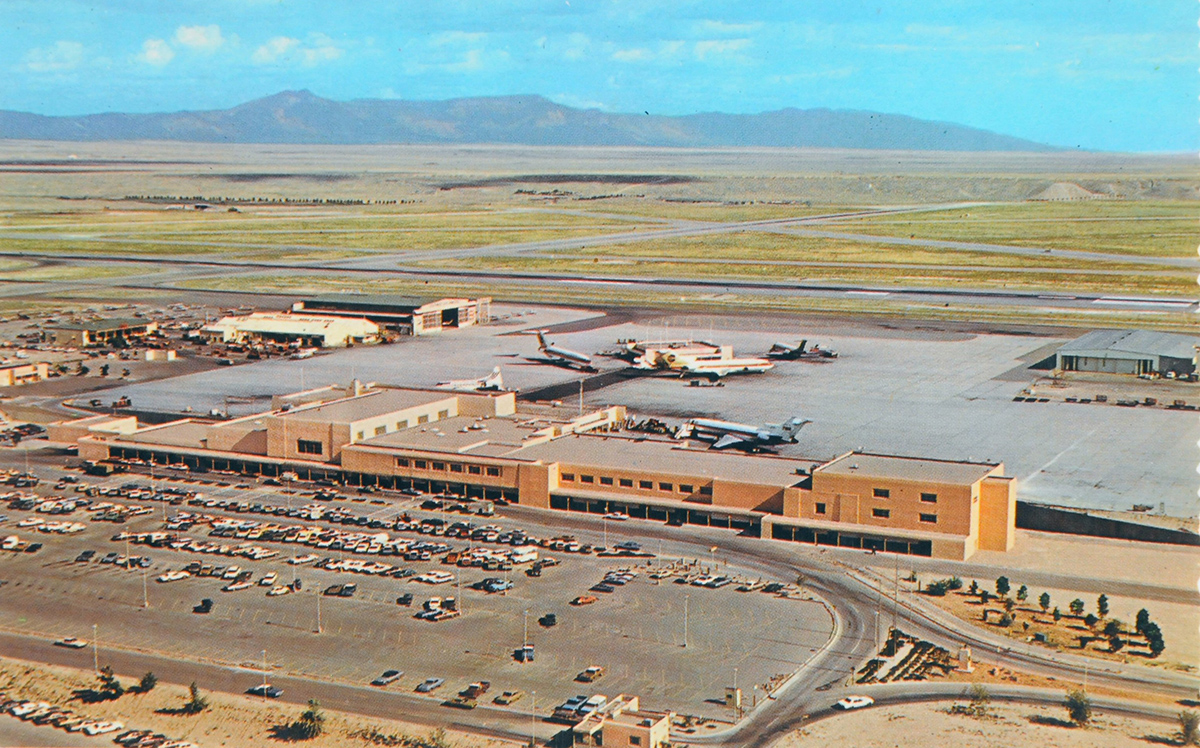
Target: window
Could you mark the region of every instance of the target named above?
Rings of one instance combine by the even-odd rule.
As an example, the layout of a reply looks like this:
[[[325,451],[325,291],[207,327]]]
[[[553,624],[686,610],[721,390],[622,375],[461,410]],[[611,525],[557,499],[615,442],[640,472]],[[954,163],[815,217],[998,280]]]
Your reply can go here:
[[[450,472],[461,473],[465,470],[464,469],[463,465],[458,463],[450,463]]]
[[[653,489],[653,482],[646,480],[642,480],[638,482],[641,489]]]
[[[470,474],[477,475],[481,474],[481,467],[477,465],[468,465],[468,473]]]
[[[630,488],[634,485],[632,479],[631,479],[619,478],[619,484],[621,487]]]
[[[588,483],[589,484],[594,483],[594,477],[590,475],[580,475],[580,481],[584,483]]]
[[[398,467],[409,467],[409,459],[407,458],[400,457],[395,460]]]
[[[662,491],[669,491],[667,492],[673,491],[673,484],[668,482],[659,482],[659,489]]]
[[[386,425],[379,425],[374,430],[374,436],[378,436],[382,435],[386,433]]]
[[[428,423],[429,419],[428,415],[419,415],[417,421],[418,424],[423,424]]]
[[[919,515],[920,521],[926,523],[930,523],[937,524],[937,514],[929,514],[923,513]]]
[[[600,484],[605,485],[612,486],[614,483],[614,479],[610,477],[600,477]]]
[[[446,463],[440,462],[432,462],[432,469],[442,471],[446,470]]]
[[[875,488],[873,490],[873,496],[876,498],[890,498],[890,493],[889,489]]]
[[[679,490],[681,493],[690,494],[693,492],[693,486],[688,484],[679,484]]]
[[[574,473],[562,473],[560,477],[562,481],[567,482],[574,482],[575,478]]]
[[[363,431],[358,431],[356,434],[356,441],[360,441],[364,439],[364,435],[365,436]]]
[[[437,415],[438,419],[445,419],[449,417],[449,410],[440,410]]]
[[[822,515],[826,514],[826,504],[820,502],[815,504],[815,514]]]
[[[319,441],[302,439],[297,439],[297,452],[301,454],[312,454],[319,455],[323,453],[323,443]]]
[[[486,474],[489,476],[496,477],[500,476],[500,467],[490,466],[486,468]]]
[[[641,745],[641,737],[632,735],[629,738],[630,745]]]
[[[414,467],[418,469],[427,469],[427,462],[423,460],[414,460]]]
[[[890,518],[890,510],[888,509],[874,508],[872,511],[872,516],[876,518]]]
[[[928,503],[937,503],[937,494],[933,493],[921,493],[920,498],[921,502]]]
[[[704,496],[712,496],[713,491],[712,486],[700,486],[699,493]]]
[[[403,420],[396,423],[396,429],[399,430],[406,429],[409,425],[407,420]]]

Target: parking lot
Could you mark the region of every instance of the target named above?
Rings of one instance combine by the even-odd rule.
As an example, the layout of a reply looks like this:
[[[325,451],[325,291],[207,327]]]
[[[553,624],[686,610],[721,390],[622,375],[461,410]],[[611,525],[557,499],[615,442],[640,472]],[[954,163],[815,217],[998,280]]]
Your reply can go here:
[[[673,581],[677,576],[697,577],[707,572],[755,581],[714,559],[608,558],[539,548],[540,555],[561,561],[534,578],[523,573],[529,562],[505,571],[443,564],[439,554],[426,561],[260,540],[252,543],[279,553],[263,560],[114,542],[113,535],[162,530],[164,511],[170,519],[181,512],[283,526],[303,525],[358,532],[360,526],[242,512],[220,507],[175,505],[109,496],[94,499],[150,507],[153,511],[116,523],[93,521],[81,510],[66,518],[88,525],[81,533],[38,536],[45,545],[39,552],[0,555],[0,627],[54,638],[74,636],[91,641],[93,624],[98,624],[100,656],[108,644],[245,667],[247,688],[260,680],[264,649],[269,670],[364,685],[388,668],[405,674],[386,688],[410,693],[425,677],[444,677],[447,683],[427,698],[447,699],[473,681],[490,680],[494,691],[522,690],[527,699],[506,708],[527,712],[537,691],[537,711],[548,716],[555,705],[575,694],[638,693],[651,707],[727,720],[730,711],[717,703],[735,676],[749,699],[773,678],[794,671],[828,639],[832,620],[820,602],[737,590],[734,583],[715,590]],[[424,498],[354,495],[321,504],[341,514],[393,520],[398,516],[514,528],[513,521],[420,510]],[[283,494],[273,487],[238,488],[235,480],[222,479],[228,486],[178,484],[211,499],[297,508],[312,503],[311,497]],[[161,584],[154,579],[192,563],[235,565],[253,574],[250,588],[222,593],[229,579],[194,576]],[[315,568],[315,562],[292,566],[286,559],[311,553],[324,558],[358,560],[412,571],[404,578]],[[457,549],[501,546],[463,539],[368,527],[364,532],[385,533],[394,541],[438,541]],[[415,618],[426,599],[455,596],[461,616],[435,623]],[[250,540],[209,536],[212,524],[197,523],[177,537],[236,546]],[[588,592],[613,569],[632,569],[638,576],[608,592]],[[98,559],[111,552],[150,557],[150,566],[101,564]],[[513,588],[496,594],[470,588],[485,578],[510,580]],[[87,483],[112,487],[147,479],[127,474],[103,479],[81,477]],[[590,666],[603,666],[605,675],[593,684],[575,683],[576,675]],[[12,527],[31,512],[9,511],[0,533],[27,534]],[[537,652],[533,663],[517,663],[512,654],[527,640]],[[413,578],[439,570],[454,577],[446,584],[422,584]],[[303,581],[300,591],[271,597],[265,593],[298,577]],[[357,583],[353,597],[321,595],[330,585]],[[530,536],[552,538],[558,531],[522,522]],[[622,523],[608,522],[608,543],[618,543]],[[210,614],[196,614],[192,610],[205,597],[214,601]],[[569,602],[583,594],[597,597],[596,603],[574,607]],[[676,577],[650,578],[675,561]],[[92,649],[79,651],[80,667],[91,667]],[[554,612],[558,625],[544,628],[537,619]],[[279,582],[265,588],[256,582],[274,572]],[[81,551],[96,550],[92,561],[75,562]],[[595,532],[578,540],[599,545],[603,536]],[[395,604],[405,592],[414,595],[411,607]],[[38,494],[60,494],[45,481]]]

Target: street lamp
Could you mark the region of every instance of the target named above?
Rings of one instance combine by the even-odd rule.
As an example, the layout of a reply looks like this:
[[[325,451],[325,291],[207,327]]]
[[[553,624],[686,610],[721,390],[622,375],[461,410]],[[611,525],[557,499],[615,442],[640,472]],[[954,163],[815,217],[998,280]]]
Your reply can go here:
[[[93,643],[94,665],[94,674],[98,677],[99,673],[98,660],[98,624],[93,624]]]
[[[684,624],[684,639],[683,648],[688,648],[688,615],[689,595],[685,594]]]
[[[531,694],[530,725],[530,746],[534,746],[536,744],[535,731],[536,697],[537,693],[535,689]]]

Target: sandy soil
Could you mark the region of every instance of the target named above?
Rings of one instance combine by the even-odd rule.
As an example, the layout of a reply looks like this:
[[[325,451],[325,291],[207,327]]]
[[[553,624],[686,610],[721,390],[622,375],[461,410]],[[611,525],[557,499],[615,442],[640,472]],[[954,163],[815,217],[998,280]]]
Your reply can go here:
[[[896,746],[921,746],[925,748],[989,748],[1006,745],[1021,745],[1063,748],[1122,748],[1133,745],[1169,744],[1177,731],[1176,725],[1102,715],[1094,716],[1091,725],[1085,728],[1069,726],[1064,708],[1004,704],[993,706],[991,718],[979,718],[950,714],[948,706],[934,703],[873,708],[825,720],[794,732],[774,743],[773,748],[805,748],[821,746],[853,746],[857,748],[892,748]]]
[[[189,740],[203,747],[287,744],[271,736],[271,728],[292,722],[304,709],[295,705],[264,703],[253,698],[212,692],[203,692],[211,705],[209,710],[195,717],[159,712],[176,709],[187,700],[187,688],[163,683],[147,694],[127,694],[115,701],[89,705],[73,699],[73,690],[92,688],[97,683],[89,672],[0,658],[0,691],[9,697],[42,700],[68,708],[78,714],[122,721],[128,729],[150,729],[175,738]],[[326,735],[303,744],[312,748],[359,748],[376,744],[353,734],[373,731],[377,734],[432,739],[426,742],[433,745],[433,731],[430,727],[397,721],[372,719],[325,709]],[[515,745],[503,741],[447,731],[444,744],[456,748],[496,748]],[[54,744],[54,735],[66,735],[52,727],[45,727],[46,745]],[[7,737],[0,731],[0,745]]]

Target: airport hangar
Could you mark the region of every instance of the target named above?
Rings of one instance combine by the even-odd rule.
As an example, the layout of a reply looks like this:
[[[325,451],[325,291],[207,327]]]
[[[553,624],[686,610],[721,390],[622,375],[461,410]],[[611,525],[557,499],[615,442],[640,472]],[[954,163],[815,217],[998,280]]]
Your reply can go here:
[[[476,299],[452,298],[430,299],[397,295],[339,293],[298,300],[292,307],[293,313],[305,313],[329,316],[356,317],[368,320],[383,327],[414,336],[439,332],[444,330],[486,323],[491,319],[490,305],[492,300],[487,297]]]
[[[1188,335],[1142,330],[1095,330],[1063,345],[1056,353],[1055,368],[1064,371],[1095,372],[1137,375],[1156,374],[1186,377],[1197,372],[1198,340]]]
[[[525,506],[600,514],[620,511],[637,518],[740,529],[772,538],[815,544],[963,560],[980,550],[1010,551],[1015,540],[1016,480],[1003,475],[1003,464],[936,460],[853,452],[828,461],[694,448],[678,440],[621,432],[627,418],[624,406],[614,406],[581,415],[559,406],[516,404],[515,393],[469,393],[353,384],[347,387],[332,386],[275,398],[270,411],[223,422],[184,419],[160,425],[141,427],[133,416],[94,416],[50,425],[49,440],[78,443],[80,458],[93,461],[139,460],[158,465],[184,465],[193,470],[229,470],[250,475],[280,476],[290,472],[302,478],[503,500]]]
[[[156,322],[132,318],[113,318],[96,320],[78,323],[58,323],[45,326],[45,334],[48,342],[61,346],[80,348],[128,343],[133,340],[144,338],[157,332],[158,327]]]

